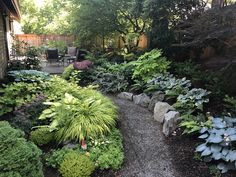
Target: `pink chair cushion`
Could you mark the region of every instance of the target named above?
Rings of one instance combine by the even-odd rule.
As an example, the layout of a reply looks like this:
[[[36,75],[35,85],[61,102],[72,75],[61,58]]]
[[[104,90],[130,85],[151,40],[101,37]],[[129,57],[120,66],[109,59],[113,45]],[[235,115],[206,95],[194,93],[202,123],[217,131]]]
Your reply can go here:
[[[93,64],[92,62],[88,60],[85,60],[81,62],[75,62],[74,65],[73,65],[76,70],[86,70],[90,68]]]

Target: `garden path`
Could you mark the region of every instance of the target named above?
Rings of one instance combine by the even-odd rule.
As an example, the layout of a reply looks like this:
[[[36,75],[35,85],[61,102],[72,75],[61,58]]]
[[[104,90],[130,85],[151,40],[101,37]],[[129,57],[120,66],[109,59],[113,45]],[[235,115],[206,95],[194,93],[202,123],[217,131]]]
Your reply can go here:
[[[153,114],[146,109],[138,106],[129,101],[120,99],[112,96],[113,101],[119,106],[120,112],[120,116],[119,125],[124,138],[125,160],[124,165],[118,173],[118,177],[180,177],[180,176],[175,169],[172,163],[172,156],[168,149],[168,146],[165,142],[165,138],[161,131],[161,125],[153,120]]]

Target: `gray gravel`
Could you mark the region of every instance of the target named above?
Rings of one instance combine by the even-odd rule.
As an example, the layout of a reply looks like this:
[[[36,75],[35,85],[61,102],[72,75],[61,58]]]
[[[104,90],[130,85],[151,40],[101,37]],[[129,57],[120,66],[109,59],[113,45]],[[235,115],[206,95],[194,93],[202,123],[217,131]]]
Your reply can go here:
[[[161,125],[154,121],[152,113],[146,109],[138,106],[134,104],[130,101],[124,100],[114,97],[112,97],[113,101],[117,104],[120,109],[120,128],[124,138],[125,160],[123,167],[119,172],[117,176],[124,177],[181,177],[175,170],[172,163],[172,159],[170,154],[168,150],[168,146],[165,142],[164,137],[161,131]]]

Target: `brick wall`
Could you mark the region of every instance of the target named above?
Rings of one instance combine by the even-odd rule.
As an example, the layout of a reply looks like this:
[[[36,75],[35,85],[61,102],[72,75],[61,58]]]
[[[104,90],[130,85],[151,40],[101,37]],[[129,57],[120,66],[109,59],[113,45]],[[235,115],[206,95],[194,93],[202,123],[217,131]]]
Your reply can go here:
[[[3,79],[4,78],[7,65],[7,59],[6,44],[6,40],[5,36],[6,34],[4,30],[4,25],[3,18],[0,12],[0,79]]]

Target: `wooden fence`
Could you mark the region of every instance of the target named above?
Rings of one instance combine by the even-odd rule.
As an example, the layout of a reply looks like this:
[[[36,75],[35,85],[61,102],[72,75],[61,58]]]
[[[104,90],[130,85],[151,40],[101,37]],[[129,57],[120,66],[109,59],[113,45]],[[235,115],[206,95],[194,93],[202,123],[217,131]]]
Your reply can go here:
[[[26,34],[19,34],[15,35],[15,36],[17,40],[26,42],[32,46],[39,47],[43,45],[47,45],[49,42],[50,41],[64,41],[67,46],[70,45],[72,45],[75,40],[75,36],[71,35],[44,35]],[[146,49],[148,46],[148,39],[145,35],[141,35],[143,36],[140,36],[139,46],[137,46],[141,49]],[[113,39],[115,49],[116,48],[122,48],[124,45],[120,37],[118,35],[117,37]],[[102,39],[98,38],[97,37],[94,41],[94,45],[102,48],[103,47],[103,43]],[[104,42],[107,44],[110,42],[106,41]]]
[[[15,36],[18,40],[26,42],[32,46],[38,47],[42,45],[46,45],[50,42],[48,41],[64,41],[66,45],[71,45],[75,40],[75,36],[70,35],[43,35],[27,34],[16,34]]]

